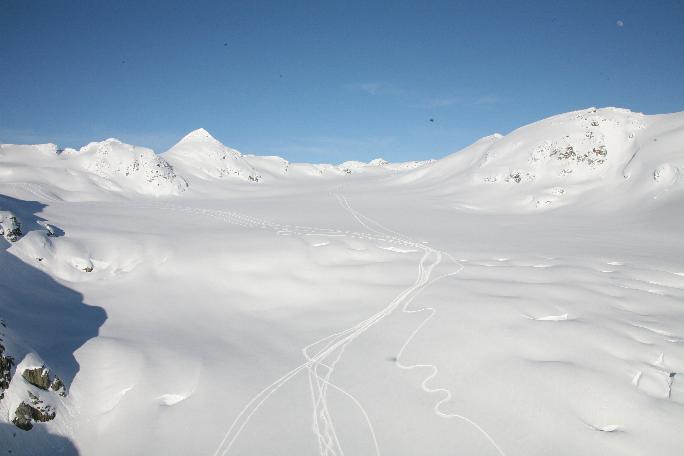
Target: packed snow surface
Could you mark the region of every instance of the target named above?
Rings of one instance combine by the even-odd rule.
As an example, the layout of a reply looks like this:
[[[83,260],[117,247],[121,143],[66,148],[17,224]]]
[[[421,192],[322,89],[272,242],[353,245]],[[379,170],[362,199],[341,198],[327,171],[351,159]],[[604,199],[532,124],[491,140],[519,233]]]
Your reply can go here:
[[[544,119],[503,136],[494,134],[440,160],[392,164],[382,159],[333,165],[289,163],[281,158],[246,155],[225,146],[200,128],[163,154],[112,139],[62,151],[54,145],[0,145],[0,227],[13,235],[0,237],[0,354],[13,356],[11,380],[0,402],[0,448],[15,455],[71,454],[92,455],[202,454],[209,455],[646,455],[684,454],[684,159],[684,113],[648,116],[616,108],[593,108]],[[54,418],[23,431],[11,423],[22,400],[56,413]],[[41,369],[50,381],[58,375],[66,389],[45,390],[27,381],[29,371]]]

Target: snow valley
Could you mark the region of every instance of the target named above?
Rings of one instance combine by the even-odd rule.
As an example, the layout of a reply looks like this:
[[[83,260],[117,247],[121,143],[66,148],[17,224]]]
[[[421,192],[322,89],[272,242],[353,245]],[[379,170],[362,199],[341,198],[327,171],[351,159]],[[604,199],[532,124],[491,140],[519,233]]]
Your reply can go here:
[[[589,109],[550,117],[502,136],[492,135],[439,160],[388,164],[384,159],[335,165],[291,163],[282,158],[247,155],[223,145],[201,128],[162,154],[113,139],[63,151],[55,145],[0,145],[0,449],[12,454],[401,455],[613,455],[678,454],[684,452],[684,269],[684,113],[647,116],[617,108]]]

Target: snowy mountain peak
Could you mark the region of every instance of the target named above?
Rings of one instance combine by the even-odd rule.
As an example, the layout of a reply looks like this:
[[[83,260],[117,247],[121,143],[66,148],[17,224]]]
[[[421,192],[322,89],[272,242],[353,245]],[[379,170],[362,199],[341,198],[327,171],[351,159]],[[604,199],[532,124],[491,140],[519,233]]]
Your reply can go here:
[[[211,135],[206,129],[202,128],[197,129],[192,131],[183,137],[178,143],[195,142],[205,142],[217,144],[222,144],[218,140]]]
[[[161,155],[170,163],[178,168],[181,174],[195,176],[203,179],[214,178],[220,178],[232,176],[251,181],[258,181],[260,177],[257,171],[247,162],[239,151],[225,146],[211,135],[207,130],[200,128],[189,133],[170,149]]]

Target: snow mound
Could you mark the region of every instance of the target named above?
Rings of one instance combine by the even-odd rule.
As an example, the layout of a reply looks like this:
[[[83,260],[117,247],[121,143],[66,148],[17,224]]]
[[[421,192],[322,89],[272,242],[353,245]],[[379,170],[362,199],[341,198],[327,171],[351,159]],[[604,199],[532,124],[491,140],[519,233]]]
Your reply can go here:
[[[247,155],[243,155],[243,157],[258,173],[258,178],[275,177],[283,176],[287,175],[290,168],[290,163],[284,158],[277,156],[267,156]]]
[[[367,163],[358,161],[346,161],[335,167],[343,174],[364,173],[381,173],[390,171],[395,172],[416,169],[433,162],[433,160],[403,162],[397,163],[392,163],[382,158],[376,158]]]
[[[185,175],[198,177],[204,179],[232,177],[255,182],[259,181],[260,176],[256,169],[247,161],[239,151],[225,146],[204,129],[200,128],[188,134],[169,150],[162,154],[163,158]]]

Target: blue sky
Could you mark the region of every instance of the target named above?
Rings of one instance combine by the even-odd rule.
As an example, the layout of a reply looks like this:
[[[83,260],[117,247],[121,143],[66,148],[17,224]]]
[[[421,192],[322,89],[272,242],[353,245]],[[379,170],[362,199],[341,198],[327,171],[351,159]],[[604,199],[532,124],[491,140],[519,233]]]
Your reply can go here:
[[[229,2],[0,0],[0,142],[28,143],[51,142],[73,147],[112,136],[162,152],[189,131],[202,126],[225,144],[247,153],[280,155],[292,161],[337,162],[348,159],[368,160],[380,156],[394,161],[444,156],[494,132],[506,133],[522,125],[558,113],[593,106],[620,106],[647,113],[684,111],[684,1],[453,1],[403,2],[251,1]]]

